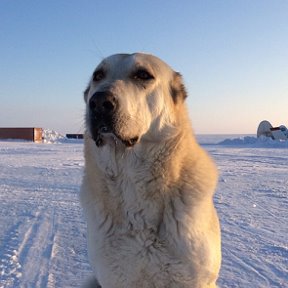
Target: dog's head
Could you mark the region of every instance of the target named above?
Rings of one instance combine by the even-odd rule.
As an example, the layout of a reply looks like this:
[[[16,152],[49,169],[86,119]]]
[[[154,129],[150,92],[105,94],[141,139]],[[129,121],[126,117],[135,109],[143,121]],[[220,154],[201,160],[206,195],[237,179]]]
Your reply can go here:
[[[157,137],[156,133],[160,134],[165,128],[173,126],[176,120],[174,111],[178,105],[181,105],[186,97],[186,93],[182,81],[180,74],[174,71],[165,63],[158,58],[154,56],[141,53],[133,54],[116,54],[104,59],[95,70],[92,76],[88,86],[84,93],[84,97],[86,104],[86,119],[87,131],[94,140],[98,147],[105,145],[107,139],[112,137],[119,140],[128,147],[133,146],[142,139],[150,139]]]

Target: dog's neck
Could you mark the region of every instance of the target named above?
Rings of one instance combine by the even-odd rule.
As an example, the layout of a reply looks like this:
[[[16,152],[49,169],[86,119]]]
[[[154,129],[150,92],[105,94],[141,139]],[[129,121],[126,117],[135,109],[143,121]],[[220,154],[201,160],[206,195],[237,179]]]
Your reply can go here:
[[[138,171],[145,173],[146,170],[151,174],[155,175],[161,174],[163,178],[166,174],[165,170],[169,171],[172,169],[167,169],[167,165],[179,166],[178,169],[173,169],[173,171],[179,171],[180,174],[181,167],[177,164],[182,162],[180,158],[184,158],[188,151],[183,151],[182,147],[187,147],[187,140],[192,150],[194,145],[197,145],[190,133],[186,133],[182,131],[180,136],[177,132],[161,141],[155,142],[148,138],[144,138],[133,147],[126,147],[120,142],[108,141],[107,144],[101,147],[97,147],[94,141],[88,136],[86,138],[86,147],[91,147],[85,152],[86,161],[90,162],[90,167],[94,167],[95,171],[99,171],[107,179],[115,179],[128,173],[132,174]],[[174,178],[175,175],[167,175],[167,177]]]

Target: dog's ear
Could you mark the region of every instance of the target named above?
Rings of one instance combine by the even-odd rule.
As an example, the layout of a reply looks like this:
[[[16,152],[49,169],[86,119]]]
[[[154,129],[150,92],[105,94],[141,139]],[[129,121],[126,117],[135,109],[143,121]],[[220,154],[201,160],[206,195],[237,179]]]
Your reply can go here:
[[[90,88],[89,84],[88,86],[85,90],[84,93],[84,97],[85,103],[87,103],[88,95]]]
[[[181,74],[177,72],[174,72],[173,78],[170,84],[170,89],[172,98],[175,104],[176,104],[180,101],[182,102],[186,99],[187,95],[187,93],[184,85],[183,82]]]

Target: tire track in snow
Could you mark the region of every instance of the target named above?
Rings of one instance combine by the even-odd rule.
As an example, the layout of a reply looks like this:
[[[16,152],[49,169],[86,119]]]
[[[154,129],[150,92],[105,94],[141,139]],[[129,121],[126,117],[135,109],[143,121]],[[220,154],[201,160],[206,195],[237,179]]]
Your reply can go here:
[[[25,222],[19,221],[8,230],[2,242],[3,245],[0,244],[0,288],[21,287],[53,287],[53,276],[49,271],[51,259],[53,258],[55,247],[55,215],[54,211],[46,207],[37,211],[31,220]],[[22,239],[21,243],[19,239]]]
[[[261,288],[262,287],[283,287],[278,285],[280,285],[280,284],[267,275],[266,271],[260,266],[258,262],[254,255],[250,254],[250,258],[248,262],[244,257],[242,258],[240,257],[230,249],[226,247],[225,249],[223,246],[223,250],[224,250],[226,254],[229,254],[230,261],[232,262],[235,267],[239,267],[243,274],[243,271],[247,271],[246,273],[248,277],[247,279],[248,283],[250,282],[249,278],[253,279],[258,278],[257,282],[262,284]],[[241,280],[244,281],[244,279]]]
[[[55,215],[55,208],[53,209],[52,218],[52,225],[51,227],[47,244],[46,249],[44,249],[42,255],[42,259],[47,259],[42,261],[46,262],[42,264],[41,270],[43,274],[39,280],[39,287],[55,287],[55,283],[54,274],[50,272],[52,266],[52,262],[55,256],[55,252],[56,246],[55,240],[57,231],[57,221]]]
[[[7,231],[5,236],[2,242],[3,243],[0,247],[0,287],[17,287],[19,284],[19,279],[22,275],[21,270],[21,266],[18,260],[18,253],[17,248],[19,244],[18,236],[19,236],[18,230],[21,224],[20,221],[15,224]],[[4,285],[6,286],[1,286]]]
[[[51,258],[51,252],[53,248],[54,242],[54,210],[51,214],[47,207],[46,210],[38,211],[35,219],[32,224],[24,235],[23,240],[19,248],[19,260],[22,266],[23,271],[21,280],[21,284],[25,287],[47,287],[47,279],[49,272],[49,265]]]

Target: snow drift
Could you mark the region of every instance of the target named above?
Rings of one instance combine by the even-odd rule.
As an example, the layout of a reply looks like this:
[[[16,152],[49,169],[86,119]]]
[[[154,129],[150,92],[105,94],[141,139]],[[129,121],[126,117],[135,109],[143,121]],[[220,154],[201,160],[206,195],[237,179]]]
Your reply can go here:
[[[271,148],[288,148],[288,141],[277,140],[273,140],[272,138],[261,136],[259,138],[248,136],[244,136],[246,137],[242,137],[231,139],[228,138],[218,143],[218,145],[223,145],[240,146],[244,146],[258,148],[266,148],[264,147]]]

